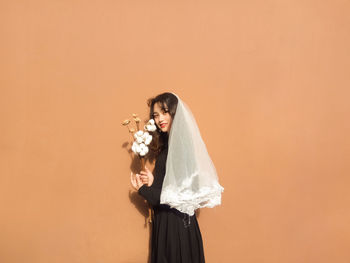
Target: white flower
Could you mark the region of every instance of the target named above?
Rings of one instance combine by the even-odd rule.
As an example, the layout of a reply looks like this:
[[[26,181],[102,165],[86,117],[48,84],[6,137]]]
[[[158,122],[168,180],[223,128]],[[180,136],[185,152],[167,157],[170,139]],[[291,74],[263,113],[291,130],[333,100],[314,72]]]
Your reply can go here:
[[[139,144],[143,142],[143,138],[141,137],[137,137],[136,140],[138,144],[139,142]]]
[[[134,135],[134,137],[137,142],[138,143],[140,144],[144,142],[146,137],[148,136],[148,132],[145,133],[141,130],[137,131]]]
[[[139,145],[142,152],[146,147],[147,149],[147,146],[143,143],[142,143]]]
[[[141,156],[145,156],[148,152],[148,148],[147,148],[142,151],[140,153]]]
[[[152,132],[156,131],[156,126],[154,125],[147,125],[146,128],[148,131]]]
[[[149,145],[151,143],[152,139],[152,135],[149,135],[145,140],[145,145]]]
[[[149,133],[148,132],[144,132],[144,135],[143,133],[142,137],[145,141],[146,139],[149,135]]]
[[[132,151],[136,154],[140,153],[141,149],[139,144],[136,142],[134,142],[132,146]]]
[[[134,142],[131,148],[134,153],[136,154],[137,153],[136,150],[136,144],[138,143]]]
[[[146,125],[145,128],[147,131],[152,132],[156,130],[156,128],[155,123],[153,119],[150,119]]]
[[[139,152],[140,156],[143,156],[147,154],[149,150],[147,146],[145,144],[141,143],[140,146],[140,154]]]
[[[149,151],[148,145],[151,143],[153,137],[146,131],[138,130],[134,135],[135,140],[132,146],[132,151],[136,154],[140,155],[141,156],[145,156]],[[145,127],[145,130],[151,131],[155,131],[156,130],[156,126],[154,124],[154,120],[150,120]]]

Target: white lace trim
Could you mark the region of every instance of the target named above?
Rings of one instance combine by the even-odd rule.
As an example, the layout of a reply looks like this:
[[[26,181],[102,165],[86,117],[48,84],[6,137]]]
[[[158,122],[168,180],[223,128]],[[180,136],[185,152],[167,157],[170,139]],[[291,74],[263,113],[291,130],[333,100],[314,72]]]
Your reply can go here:
[[[209,207],[210,208],[221,204],[221,194],[223,191],[225,189],[218,184],[210,187],[203,187],[199,190],[195,191],[183,188],[181,191],[177,188],[169,186],[162,190],[161,197],[161,204],[167,204],[171,207],[176,209],[191,216],[194,215],[194,211],[199,208]]]

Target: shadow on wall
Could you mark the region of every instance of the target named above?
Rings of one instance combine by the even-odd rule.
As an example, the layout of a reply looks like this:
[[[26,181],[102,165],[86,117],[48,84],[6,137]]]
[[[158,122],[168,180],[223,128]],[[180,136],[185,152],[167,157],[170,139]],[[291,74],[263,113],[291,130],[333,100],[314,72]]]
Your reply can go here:
[[[148,259],[148,263],[150,263],[151,257],[150,259],[151,245],[151,234],[152,230],[150,222],[148,221],[149,211],[149,207],[145,199],[136,192],[137,191],[131,190],[129,192],[129,199],[130,201],[143,217],[144,219],[144,229],[145,227],[146,229],[148,225],[149,233],[149,240]],[[131,148],[132,142],[123,142],[122,146],[128,153],[130,157],[131,162],[130,167],[131,172],[135,174],[135,173],[139,173],[141,169],[141,162],[138,156],[137,156],[132,152]],[[156,155],[152,153],[149,153],[145,161],[152,166],[153,166],[154,160],[155,162]],[[153,169],[149,169],[152,170],[153,173]]]
[[[146,229],[148,222],[147,223],[148,216],[148,207],[147,203],[142,196],[141,196],[135,191],[130,189],[129,193],[129,197],[130,201],[140,213],[144,218],[145,224],[144,222],[144,226]],[[141,164],[140,160],[138,156],[135,156],[130,148],[132,143],[130,142],[125,142],[122,144],[122,148],[123,148],[127,151],[130,158],[131,162],[130,166],[131,172],[135,174],[140,172],[141,168]]]

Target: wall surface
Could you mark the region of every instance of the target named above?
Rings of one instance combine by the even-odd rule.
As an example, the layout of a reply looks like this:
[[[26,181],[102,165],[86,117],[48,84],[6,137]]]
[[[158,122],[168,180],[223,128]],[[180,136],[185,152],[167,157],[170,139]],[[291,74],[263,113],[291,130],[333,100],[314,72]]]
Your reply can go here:
[[[349,192],[350,178],[350,105],[350,2],[343,0],[250,0],[232,1],[212,0],[192,1],[128,0],[122,1],[60,0],[1,0],[0,8],[0,263],[132,263],[147,262],[149,247],[149,228],[145,222],[146,209],[138,195],[133,193],[129,181],[130,170],[136,167],[128,150],[130,137],[121,122],[135,112],[143,118],[147,117],[147,99],[164,91],[174,91],[190,106],[197,120],[204,140],[217,169],[221,183],[225,188],[221,207],[200,210],[199,221],[204,241],[206,260],[210,263],[350,263],[350,196]]]

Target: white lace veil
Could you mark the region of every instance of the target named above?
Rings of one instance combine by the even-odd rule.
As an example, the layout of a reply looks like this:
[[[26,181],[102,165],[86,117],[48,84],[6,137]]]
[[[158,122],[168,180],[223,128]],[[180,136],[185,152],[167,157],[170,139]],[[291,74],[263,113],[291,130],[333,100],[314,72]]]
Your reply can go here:
[[[180,211],[189,215],[193,215],[196,209],[206,207],[212,207],[221,204],[221,195],[223,188],[219,183],[215,167],[208,153],[205,145],[202,139],[196,122],[190,110],[187,106],[178,96],[174,94],[178,99],[178,104],[169,135],[167,160],[166,165],[166,172],[163,184],[160,203],[167,204]]]

